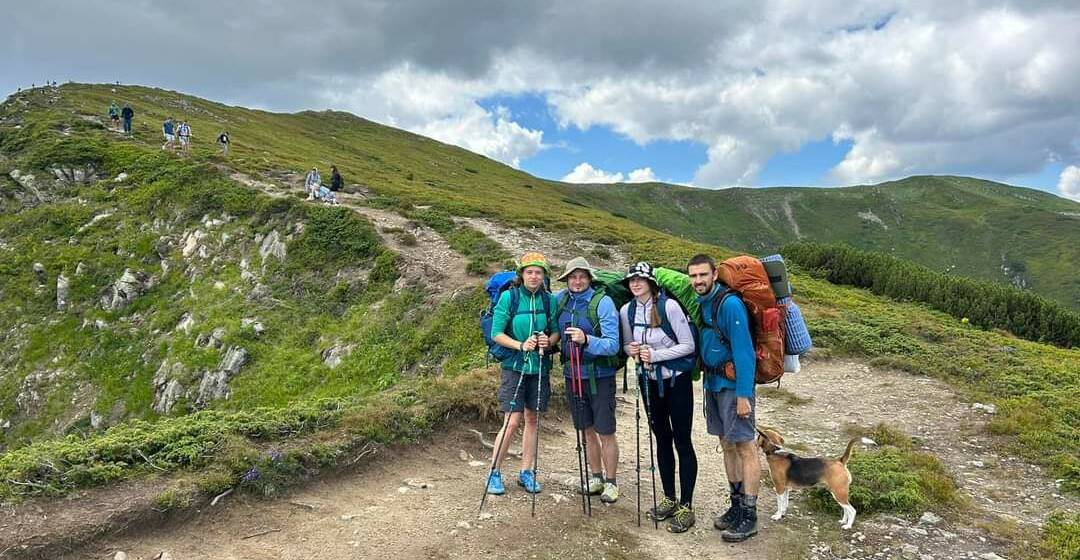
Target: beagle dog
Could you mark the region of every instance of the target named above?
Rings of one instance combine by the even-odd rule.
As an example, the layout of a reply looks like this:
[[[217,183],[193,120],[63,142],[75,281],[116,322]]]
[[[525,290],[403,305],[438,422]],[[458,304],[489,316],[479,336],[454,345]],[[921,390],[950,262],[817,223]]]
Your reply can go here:
[[[850,440],[843,455],[839,459],[825,458],[802,458],[783,448],[784,438],[773,429],[758,430],[758,444],[764,451],[777,496],[777,511],[771,518],[779,521],[786,512],[789,504],[790,486],[808,487],[823,482],[844,512],[840,521],[843,529],[850,529],[855,519],[856,510],[849,502],[849,488],[852,478],[847,466],[853,447],[858,438]]]

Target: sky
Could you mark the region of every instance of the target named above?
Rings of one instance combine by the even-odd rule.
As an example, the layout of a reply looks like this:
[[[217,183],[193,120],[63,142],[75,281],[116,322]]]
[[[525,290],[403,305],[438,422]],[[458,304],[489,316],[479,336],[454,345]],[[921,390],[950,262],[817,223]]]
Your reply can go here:
[[[38,0],[4,7],[9,22],[0,41],[0,93],[48,80],[134,83],[172,89],[221,102],[278,111],[338,109],[467,148],[544,178],[576,182],[660,181],[710,188],[787,185],[826,186],[873,183],[919,174],[960,174],[1038,188],[1080,201],[1080,1],[964,0],[666,0],[662,2],[627,0],[334,0],[299,3],[270,1]]]

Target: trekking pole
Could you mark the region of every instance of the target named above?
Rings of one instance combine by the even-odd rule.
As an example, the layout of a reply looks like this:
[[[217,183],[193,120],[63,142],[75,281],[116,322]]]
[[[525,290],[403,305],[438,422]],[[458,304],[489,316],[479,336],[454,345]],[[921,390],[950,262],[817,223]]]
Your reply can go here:
[[[637,526],[641,527],[641,483],[640,472],[641,468],[640,447],[640,399],[635,399],[636,444],[636,466],[637,514]],[[625,381],[626,372],[624,368],[624,379]]]
[[[533,480],[535,485],[539,484],[538,479],[538,462],[539,443],[541,423],[541,413],[540,415],[542,392],[542,385],[543,365],[544,351],[543,347],[538,347],[539,363],[538,367],[537,398],[536,414],[537,416],[537,427],[534,444]],[[536,500],[536,496],[537,492],[531,492],[532,496],[531,516],[535,518]],[[539,331],[533,334],[538,337]]]
[[[494,451],[488,477],[484,481],[484,490],[478,512],[478,518],[479,518],[485,504],[488,493],[488,485],[491,479],[492,474],[496,471],[497,462],[502,450],[502,446],[505,439],[510,417],[513,413],[522,383],[524,376],[522,372],[516,385],[515,390],[509,405],[509,409],[504,415],[504,423],[494,447]]]
[[[582,431],[583,451],[586,482],[586,493],[588,508],[587,512],[589,517],[591,517],[592,507],[591,496],[592,498],[591,490],[588,486],[588,478],[591,474],[588,459],[587,448],[588,450],[588,439],[583,429]],[[575,348],[577,368],[578,390],[578,407],[583,409],[584,405],[584,379],[581,366],[581,349],[579,345]]]
[[[652,429],[654,420],[651,408],[648,385],[648,379],[645,368],[639,363],[638,368],[643,388],[643,399],[646,411],[647,420],[650,428],[649,435],[650,470],[651,476],[653,503],[653,512],[654,528],[658,529],[658,521],[656,518],[656,509],[657,505],[656,496],[656,488],[655,465],[653,445]]]
[[[579,468],[579,491],[581,492],[582,508],[583,515],[587,513],[586,504],[586,482],[585,473],[582,460],[582,435],[581,431],[577,429],[578,417],[572,395],[576,395],[575,360],[574,343],[570,342],[567,347],[570,352],[570,384],[566,389],[568,404],[572,417],[572,421],[575,425],[576,449],[577,457]]]

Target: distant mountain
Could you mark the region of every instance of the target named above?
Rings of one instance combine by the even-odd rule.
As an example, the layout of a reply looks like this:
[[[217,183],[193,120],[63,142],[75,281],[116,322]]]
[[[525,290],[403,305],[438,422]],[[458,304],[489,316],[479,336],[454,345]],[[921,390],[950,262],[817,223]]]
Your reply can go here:
[[[971,178],[950,176],[914,176],[901,180],[874,185],[839,188],[740,188],[708,190],[660,184],[568,185],[572,200],[635,220],[649,227],[692,239],[756,253],[765,253],[793,240],[846,243],[861,249],[886,252],[938,270],[1008,283],[1032,290],[1078,309],[1080,304],[1080,204],[1040,191]]]

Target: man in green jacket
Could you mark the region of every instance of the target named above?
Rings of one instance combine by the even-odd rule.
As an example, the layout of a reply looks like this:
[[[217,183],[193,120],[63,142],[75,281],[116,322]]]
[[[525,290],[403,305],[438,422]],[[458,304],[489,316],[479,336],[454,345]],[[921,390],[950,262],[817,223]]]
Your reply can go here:
[[[496,447],[493,451],[493,469],[488,478],[488,493],[497,495],[505,492],[500,467],[510,446],[510,436],[516,433],[523,416],[525,421],[523,440],[522,468],[517,483],[531,493],[539,493],[542,488],[535,476],[538,413],[545,411],[550,397],[550,372],[552,365],[551,352],[559,337],[553,315],[556,303],[548,288],[550,268],[544,256],[536,251],[522,256],[518,263],[516,285],[502,293],[494,309],[491,334],[493,340],[500,345],[516,351],[501,363],[501,382],[498,394],[501,410],[510,414],[496,440]]]

